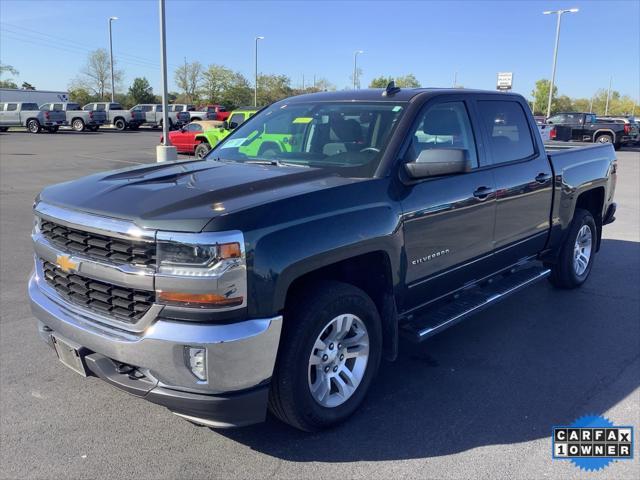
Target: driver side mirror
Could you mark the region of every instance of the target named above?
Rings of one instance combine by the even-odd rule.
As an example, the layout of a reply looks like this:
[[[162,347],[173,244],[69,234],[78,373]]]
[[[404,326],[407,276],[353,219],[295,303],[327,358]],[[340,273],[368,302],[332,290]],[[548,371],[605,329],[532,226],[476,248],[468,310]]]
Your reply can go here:
[[[230,125],[228,121],[226,120],[224,120],[222,125],[223,129],[229,130],[230,129]]]
[[[421,151],[416,160],[409,162],[404,165],[405,171],[409,178],[413,180],[417,180],[431,177],[463,173],[468,172],[472,169],[471,161],[468,159],[467,150],[454,148],[432,148]]]

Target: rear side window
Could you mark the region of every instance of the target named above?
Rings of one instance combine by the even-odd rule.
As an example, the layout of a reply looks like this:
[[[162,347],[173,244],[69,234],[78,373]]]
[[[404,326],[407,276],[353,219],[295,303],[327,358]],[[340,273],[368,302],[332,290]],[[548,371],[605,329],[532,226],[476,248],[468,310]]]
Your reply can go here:
[[[111,103],[110,106],[110,110],[121,110],[123,109],[121,105],[116,103]]]
[[[480,119],[489,137],[489,145],[493,158],[493,163],[501,163],[519,160],[527,158],[534,154],[534,148],[527,118],[520,104],[513,101],[479,101],[478,106]]]
[[[95,110],[98,111],[105,111],[106,109],[106,105],[104,104],[96,104],[96,106]]]
[[[39,110],[39,108],[37,104],[35,103],[23,103],[22,106],[22,110],[25,111],[35,111]]]
[[[70,111],[77,111],[81,110],[80,105],[75,103],[68,103],[67,106],[67,110]]]
[[[51,104],[44,104],[40,106],[40,110],[43,111],[49,111]]]

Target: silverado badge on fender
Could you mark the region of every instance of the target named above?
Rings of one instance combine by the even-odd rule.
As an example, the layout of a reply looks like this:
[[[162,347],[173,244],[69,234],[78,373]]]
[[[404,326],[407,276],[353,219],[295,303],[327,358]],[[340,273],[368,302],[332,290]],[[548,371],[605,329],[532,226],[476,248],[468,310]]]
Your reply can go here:
[[[67,255],[58,255],[56,259],[56,263],[58,267],[60,267],[63,271],[68,272],[73,271],[77,271],[79,263],[74,261]]]

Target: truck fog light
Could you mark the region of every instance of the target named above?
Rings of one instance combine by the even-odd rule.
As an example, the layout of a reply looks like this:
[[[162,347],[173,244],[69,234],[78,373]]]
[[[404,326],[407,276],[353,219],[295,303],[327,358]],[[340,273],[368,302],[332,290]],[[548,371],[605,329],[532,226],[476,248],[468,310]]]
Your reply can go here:
[[[202,348],[194,347],[186,347],[186,359],[187,365],[193,374],[200,380],[205,381],[207,380],[206,362],[206,349]]]

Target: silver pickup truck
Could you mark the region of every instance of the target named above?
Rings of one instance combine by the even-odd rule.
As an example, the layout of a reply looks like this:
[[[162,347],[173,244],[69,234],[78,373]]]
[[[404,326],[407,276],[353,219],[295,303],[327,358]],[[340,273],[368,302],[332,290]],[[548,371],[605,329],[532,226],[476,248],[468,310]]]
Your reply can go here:
[[[198,110],[195,105],[189,104],[174,104],[169,106],[170,111],[177,112],[187,112],[190,116],[189,121],[212,120],[216,120],[216,113],[212,111],[202,110]]]
[[[162,104],[138,104],[131,109],[131,111],[140,112],[145,115],[145,121],[142,125],[147,125],[156,128],[162,128],[163,120]],[[188,112],[180,111],[174,111],[170,108],[168,109],[169,127],[170,130],[177,129],[190,122],[190,116]]]
[[[109,102],[96,102],[87,104],[83,108],[84,111],[92,111],[97,112],[99,111],[106,112],[107,118],[107,124],[113,125],[117,130],[122,131],[128,128],[132,130],[138,129],[145,121],[145,115],[141,112],[136,112],[124,109],[119,103]]]
[[[66,117],[63,111],[41,111],[38,105],[32,102],[5,102],[0,104],[0,132],[6,131],[11,127],[17,127],[21,126],[26,127],[30,133],[40,133],[44,127],[51,133],[57,132],[60,126],[67,125]]]
[[[49,112],[54,111],[61,111],[65,113],[68,124],[77,132],[81,132],[86,129],[94,132],[107,122],[107,114],[103,111],[84,111],[80,104],[72,102],[57,102],[55,103],[46,103],[40,106],[40,110]]]

